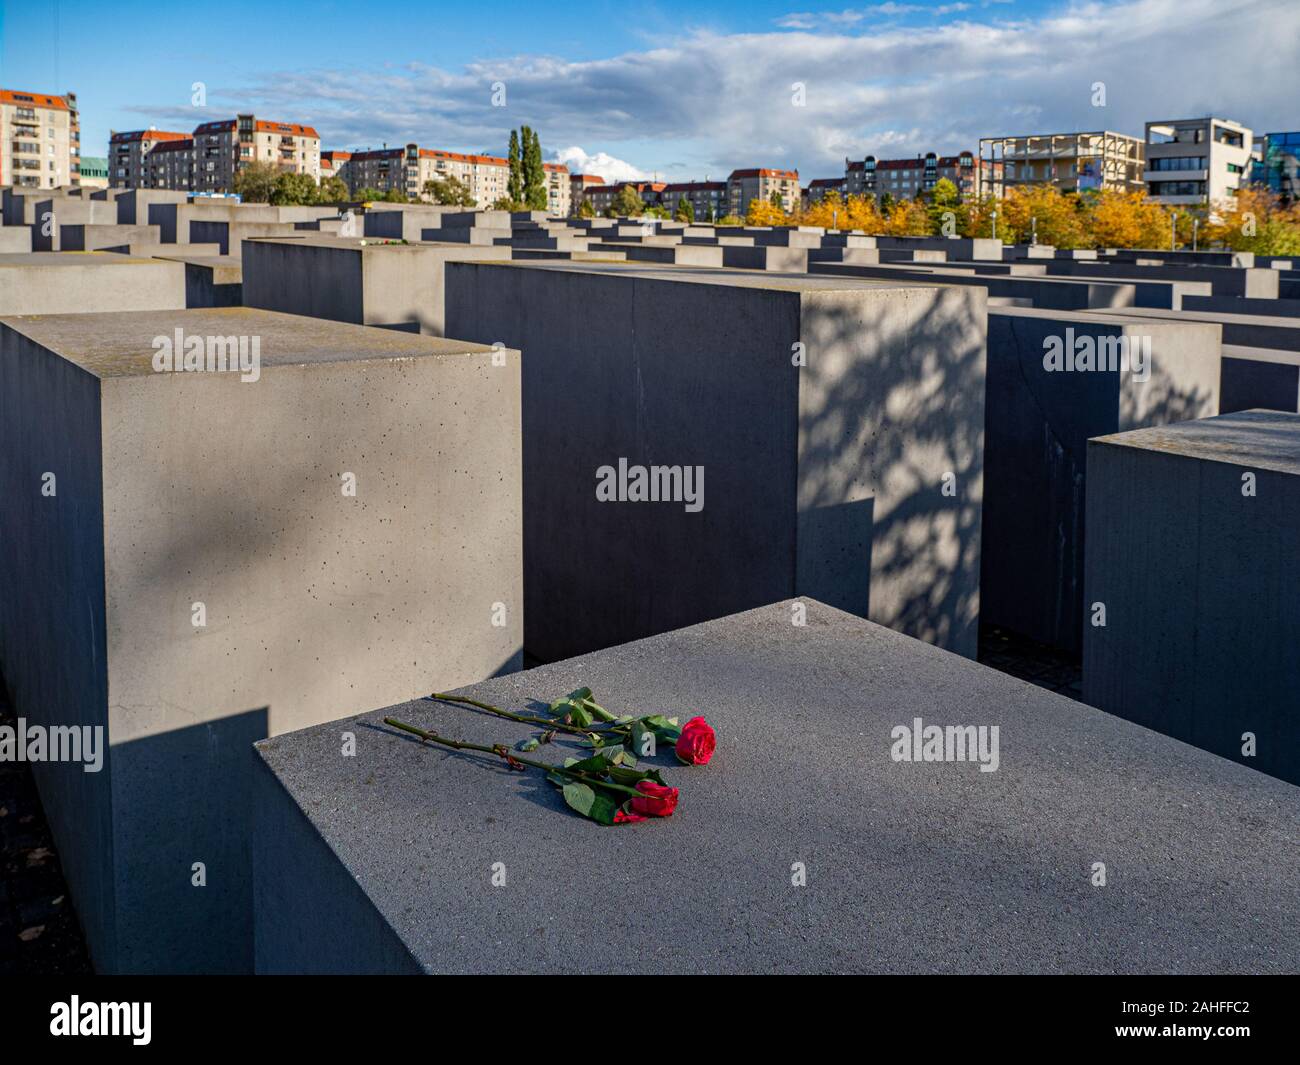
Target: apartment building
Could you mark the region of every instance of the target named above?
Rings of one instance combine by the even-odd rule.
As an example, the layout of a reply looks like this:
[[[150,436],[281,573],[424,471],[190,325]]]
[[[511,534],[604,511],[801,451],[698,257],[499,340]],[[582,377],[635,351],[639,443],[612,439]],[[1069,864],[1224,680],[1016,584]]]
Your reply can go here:
[[[321,150],[320,155],[320,178],[322,182],[331,177],[338,177],[351,187],[347,177],[352,153],[340,150]]]
[[[1256,151],[1252,169],[1252,182],[1270,190],[1289,203],[1300,198],[1300,131],[1266,133],[1256,141]]]
[[[1150,198],[1165,205],[1212,206],[1231,198],[1248,181],[1252,163],[1252,131],[1232,120],[1208,117],[1148,122],[1146,128],[1144,179]]]
[[[570,213],[576,214],[587,197],[587,190],[595,186],[604,185],[604,179],[598,175],[590,174],[570,174]]]
[[[767,168],[736,169],[728,176],[728,205],[731,215],[744,216],[752,200],[771,201],[773,194],[777,194],[784,210],[789,211],[798,207],[801,201],[798,170]]]
[[[1107,191],[1138,192],[1146,188],[1144,177],[1145,142],[1140,138],[1105,130],[1101,131],[1006,136],[980,139],[978,195],[990,194],[1000,198],[1008,188],[1018,185],[1051,183],[1064,192]]]
[[[666,183],[653,181],[644,182],[622,182],[611,185],[593,185],[587,189],[586,196],[597,214],[603,213],[613,202],[623,188],[632,187],[646,206],[665,207],[664,192],[668,187]]]
[[[314,128],[304,125],[260,120],[250,114],[240,114],[234,119],[221,120],[200,124],[193,133],[194,173],[192,188],[200,192],[232,192],[236,172],[254,162],[268,163],[286,172],[306,174],[319,182],[320,172],[320,139]]]
[[[152,168],[149,157],[153,149],[159,145],[183,141],[193,144],[191,134],[180,132],[151,129],[110,133],[109,152],[110,188],[188,188],[191,175],[186,173],[187,184],[183,186],[153,185]]]
[[[847,184],[845,178],[836,178],[832,179],[816,179],[809,183],[803,193],[803,201],[806,206],[817,203],[832,191],[837,193],[841,198],[845,198]]]
[[[691,203],[695,219],[702,222],[716,219],[726,214],[728,210],[728,184],[723,181],[694,181],[696,182],[670,183],[665,186],[662,193],[663,206],[671,211],[675,211],[680,200],[684,199]]]
[[[80,128],[75,94],[52,95],[14,90],[0,89],[0,184],[38,188],[78,185],[80,160]]]
[[[412,143],[402,147],[351,153],[346,166],[346,179],[353,194],[363,189],[377,189],[384,194],[395,189],[411,199],[424,198],[425,183],[455,178],[467,187],[477,207],[486,208],[507,195],[509,168],[507,159],[492,156],[467,154],[424,148]]]
[[[148,153],[148,171],[147,182],[134,187],[190,191],[194,189],[195,169],[194,138],[186,137],[178,139],[169,139],[156,144]]]
[[[555,163],[543,163],[548,196],[548,212],[552,215],[563,217],[569,215],[572,201],[570,174],[566,165]]]
[[[881,197],[887,192],[893,200],[912,199],[930,194],[939,180],[945,179],[953,183],[963,199],[975,199],[1001,168],[1001,162],[985,162],[969,151],[947,156],[930,152],[911,158],[880,160],[870,155],[861,161],[847,160],[842,189],[843,194]]]

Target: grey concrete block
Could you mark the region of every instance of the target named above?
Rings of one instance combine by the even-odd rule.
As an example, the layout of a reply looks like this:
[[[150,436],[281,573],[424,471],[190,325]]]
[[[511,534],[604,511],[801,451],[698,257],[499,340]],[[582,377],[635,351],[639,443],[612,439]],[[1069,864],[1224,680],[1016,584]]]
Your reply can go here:
[[[23,254],[0,254],[0,315],[29,314],[63,314],[120,310],[159,310],[182,309],[185,304],[184,270],[179,264],[100,252],[81,254],[44,252]]]
[[[842,277],[859,277],[879,280],[968,286],[983,288],[990,297],[1028,298],[1036,308],[1073,311],[1101,308],[1129,308],[1137,302],[1139,285],[1131,282],[1119,283],[1052,278],[977,275],[959,268],[880,264],[876,266],[828,262],[809,262],[809,273]],[[1168,299],[1173,283],[1155,283]]]
[[[0,664],[17,714],[43,726],[83,723],[103,728],[108,759],[99,774],[70,763],[36,765],[37,780],[96,967],[106,972],[244,972],[253,963],[248,808],[252,741],[449,684],[463,684],[519,665],[521,580],[518,357],[472,345],[260,311],[225,309],[7,318],[0,322],[0,493],[6,501],[6,550],[0,560]],[[256,382],[230,372],[155,373],[153,337],[256,337],[262,362]],[[192,887],[195,861],[206,866],[207,887]],[[46,472],[55,475],[56,495],[41,494]]]
[[[186,308],[209,308],[242,306],[242,263],[238,257],[218,255],[215,250],[211,253],[186,256],[174,253],[172,257],[177,261],[184,263],[186,284]],[[173,245],[173,249],[186,247]]]
[[[1217,313],[1252,315],[1271,317],[1300,317],[1300,300],[1288,299],[1246,298],[1229,296],[1187,296],[1183,302],[1183,310]]]
[[[525,643],[531,652],[548,661],[798,594],[812,595],[966,654],[975,654],[984,383],[985,312],[982,291],[935,286],[889,286],[803,276],[596,263],[452,263],[447,271],[447,328],[472,339],[501,341],[524,351]],[[703,508],[689,512],[682,502],[601,502],[596,493],[600,467],[619,468],[620,458],[630,465],[704,467]],[[802,343],[806,366],[794,365]]]
[[[407,737],[382,723],[385,714],[452,736],[511,743],[528,733],[499,719],[424,700],[259,743],[255,785],[255,900],[258,972],[805,973],[1292,973],[1300,964],[1300,876],[1289,860],[1300,802],[1297,789],[1168,738],[811,601],[805,628],[791,626],[793,603],[783,603],[466,688],[469,696],[518,708],[589,683],[607,707],[706,715],[718,730],[718,752],[706,768],[664,768],[681,799],[672,819],[604,829],[569,812],[539,773],[504,773]],[[893,730],[927,724],[998,728],[999,768],[990,773],[969,762],[893,762]],[[339,730],[345,727],[359,737],[356,758],[338,758]],[[608,890],[584,889],[574,871],[597,868]],[[1096,861],[1107,866],[1104,890],[1089,881]],[[505,864],[505,887],[491,886],[494,862]],[[796,861],[806,870],[806,887],[791,886]],[[559,760],[569,749],[562,744],[538,753]]]
[[[1264,409],[1289,412],[1300,412],[1300,351],[1242,346],[1224,344],[1222,348],[1221,396],[1219,413],[1225,414],[1254,409]]]
[[[1076,654],[1082,649],[1087,439],[1145,426],[1199,418],[1219,413],[1220,335],[1216,325],[1133,319],[1108,321],[1047,311],[1000,308],[989,313],[985,449],[985,481],[981,545],[981,619]],[[1044,357],[1059,344],[1061,351],[1089,353],[1093,362],[1108,369],[1047,370]]]
[[[1139,316],[1143,318],[1217,323],[1221,326],[1223,343],[1240,346],[1300,351],[1300,321],[1283,316],[1248,315],[1212,312],[1135,307],[1123,310],[1124,317]],[[1096,313],[1105,315],[1112,312],[1099,309]]]
[[[717,268],[724,266],[724,248],[717,246],[688,244],[666,245],[620,242],[604,241],[592,244],[591,250],[600,253],[621,253],[627,261],[633,262]]]
[[[1300,719],[1295,696],[1300,687],[1300,558],[1295,549],[1300,517],[1300,414],[1252,411],[1099,438],[1088,444],[1087,602],[1104,604],[1106,625],[1084,627],[1084,700],[1101,709],[1290,782],[1300,784]]]
[[[509,260],[510,248],[456,244],[405,244],[322,237],[309,240],[257,240],[244,243],[243,301],[246,306],[358,324],[379,325],[437,336],[444,336],[444,275],[447,262],[462,260]]]
[[[123,225],[145,224],[149,222],[149,204],[154,203],[182,204],[188,201],[188,195],[185,191],[132,189],[123,191],[112,201],[116,204],[117,214],[116,223]]]
[[[1147,266],[1067,261],[1049,263],[1048,274],[1098,278],[1117,277],[1134,280],[1155,280],[1208,282],[1211,288],[1207,295],[1270,299],[1279,296],[1279,273],[1270,269],[1201,265],[1174,265],[1166,264]]]
[[[808,247],[802,244],[787,246],[775,245],[748,247],[722,247],[722,262],[725,267],[743,269],[803,273],[807,272],[808,256]]]
[[[65,224],[60,226],[60,251],[86,251],[103,250],[133,244],[157,244],[160,238],[159,227],[146,225]]]

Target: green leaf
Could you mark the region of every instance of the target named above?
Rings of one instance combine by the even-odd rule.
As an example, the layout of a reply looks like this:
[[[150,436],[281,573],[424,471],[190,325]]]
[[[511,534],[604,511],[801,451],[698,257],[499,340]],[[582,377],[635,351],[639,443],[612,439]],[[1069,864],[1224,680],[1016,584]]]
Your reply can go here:
[[[566,698],[572,701],[579,701],[590,700],[593,694],[590,688],[584,686],[576,689],[570,693]]]
[[[613,825],[618,807],[609,797],[597,793],[593,788],[586,784],[576,781],[565,785],[562,790],[565,801],[573,810],[603,825]]]
[[[568,713],[573,724],[584,728],[590,726],[594,720],[594,716],[587,708],[585,704],[579,703],[570,703]]]
[[[535,751],[540,745],[540,740],[535,737],[521,742],[516,745],[516,749],[525,752]]]

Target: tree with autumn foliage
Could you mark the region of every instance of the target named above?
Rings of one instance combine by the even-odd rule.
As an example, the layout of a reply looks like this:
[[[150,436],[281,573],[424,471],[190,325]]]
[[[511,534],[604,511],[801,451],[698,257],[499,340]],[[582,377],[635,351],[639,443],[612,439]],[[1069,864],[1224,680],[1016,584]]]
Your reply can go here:
[[[783,209],[770,201],[751,199],[745,218],[745,223],[750,226],[779,226],[788,224],[787,215]]]
[[[1132,248],[1156,248],[1168,243],[1170,225],[1168,214],[1162,206],[1148,199],[1145,191],[1124,192],[1107,189],[1091,197],[1088,203],[1088,224],[1092,244],[1099,247]]]
[[[1003,198],[999,211],[999,236],[1007,243],[1028,243],[1034,235],[1038,243],[1065,249],[1073,249],[1093,246],[1089,231],[1087,206],[1076,193],[1063,193],[1053,184],[1028,184],[1015,186]],[[1004,224],[1011,240],[1000,231]]]
[[[1300,204],[1284,204],[1278,195],[1265,188],[1243,188],[1231,200],[1218,206],[1216,217],[1203,228],[1204,239],[1235,251],[1246,251],[1268,255],[1300,255]]]

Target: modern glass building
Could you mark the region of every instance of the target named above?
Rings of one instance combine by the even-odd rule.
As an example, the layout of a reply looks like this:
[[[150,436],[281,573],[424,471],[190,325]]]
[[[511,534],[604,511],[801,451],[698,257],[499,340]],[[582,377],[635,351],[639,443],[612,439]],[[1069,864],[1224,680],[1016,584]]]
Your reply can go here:
[[[1281,132],[1277,133],[1266,133],[1259,143],[1258,158],[1254,160],[1252,168],[1252,183],[1267,187],[1289,202],[1300,198],[1300,132]]]

